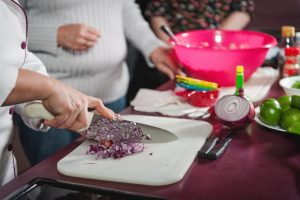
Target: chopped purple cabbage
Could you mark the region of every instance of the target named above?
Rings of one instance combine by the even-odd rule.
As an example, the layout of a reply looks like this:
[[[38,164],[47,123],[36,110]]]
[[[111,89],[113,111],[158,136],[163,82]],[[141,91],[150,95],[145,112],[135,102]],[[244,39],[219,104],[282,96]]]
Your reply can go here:
[[[144,145],[142,142],[143,138],[148,137],[143,134],[141,129],[133,122],[124,120],[111,120],[104,118],[99,117],[97,120],[93,120],[90,127],[87,131],[86,137],[99,141],[99,143],[95,145],[90,145],[90,146],[87,152],[89,154],[96,154],[97,158],[101,158],[103,159],[112,157],[116,159],[121,158],[127,155],[142,152],[144,149]]]

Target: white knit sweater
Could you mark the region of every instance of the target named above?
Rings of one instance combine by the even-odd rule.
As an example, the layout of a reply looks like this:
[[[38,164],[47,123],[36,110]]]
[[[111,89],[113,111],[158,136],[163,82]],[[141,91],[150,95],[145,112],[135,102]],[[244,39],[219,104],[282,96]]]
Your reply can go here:
[[[138,7],[133,0],[20,0],[27,12],[29,20],[29,49],[35,53],[45,64],[50,75],[87,94],[93,96],[100,98],[106,103],[114,101],[125,95],[128,87],[129,79],[129,75],[125,60],[127,51],[126,44],[126,38],[133,43],[135,47],[139,49],[147,59],[152,51],[163,43],[155,37],[148,24],[143,18]],[[102,34],[95,46],[84,52],[76,52],[64,49],[57,46],[57,31],[59,26],[72,23],[82,23],[95,28]]]

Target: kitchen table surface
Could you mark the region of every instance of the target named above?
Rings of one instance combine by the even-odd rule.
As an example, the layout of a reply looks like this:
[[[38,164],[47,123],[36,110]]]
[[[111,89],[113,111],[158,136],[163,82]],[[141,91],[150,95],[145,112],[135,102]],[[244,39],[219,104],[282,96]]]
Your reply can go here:
[[[0,189],[0,200],[9,194],[36,177],[44,177],[69,182],[83,184],[98,187],[160,197],[164,199],[178,199],[187,200],[198,199],[213,200],[228,199],[233,200],[237,199],[266,200],[281,200],[300,199],[300,136],[283,133],[263,127],[255,122],[254,122],[245,129],[237,132],[234,138],[226,152],[219,159],[212,161],[196,158],[191,166],[182,180],[174,184],[165,186],[148,186],[111,182],[70,177],[61,174],[57,171],[56,166],[57,162],[69,153],[81,143],[82,139],[78,140],[32,168],[25,172],[17,178]],[[283,92],[277,82],[271,89],[268,95],[271,97],[279,97]],[[146,114],[134,111],[129,107],[121,113],[126,114]],[[173,84],[170,81],[158,89],[162,90],[171,88]]]

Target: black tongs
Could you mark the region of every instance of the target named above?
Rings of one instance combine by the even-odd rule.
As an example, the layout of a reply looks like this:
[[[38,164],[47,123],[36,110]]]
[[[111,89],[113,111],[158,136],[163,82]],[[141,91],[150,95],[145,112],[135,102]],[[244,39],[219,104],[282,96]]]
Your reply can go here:
[[[213,133],[207,138],[205,143],[204,145],[198,153],[198,156],[202,158],[211,159],[209,160],[214,160],[220,157],[225,151],[228,147],[230,143],[232,140],[233,135],[235,131],[231,129],[227,129],[227,128],[222,131],[218,133]]]

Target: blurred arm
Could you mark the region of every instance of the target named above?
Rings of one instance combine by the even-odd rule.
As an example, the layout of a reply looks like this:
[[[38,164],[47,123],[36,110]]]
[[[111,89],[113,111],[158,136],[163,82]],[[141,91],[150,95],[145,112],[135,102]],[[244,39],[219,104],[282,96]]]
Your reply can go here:
[[[51,84],[51,79],[49,78],[44,65],[33,53],[27,51],[25,61],[22,67],[18,70],[18,74],[15,86],[6,99],[2,105],[10,105],[17,104],[34,100],[40,100],[46,97],[51,88],[49,88]]]
[[[144,19],[138,6],[133,0],[125,0],[127,1],[123,1],[123,14],[122,12],[125,33],[126,37],[136,48],[142,52],[149,66],[150,65],[151,67],[150,57],[151,53],[157,48],[161,46],[165,46],[165,45],[162,41],[157,38],[151,29],[150,26],[145,19]]]
[[[250,22],[251,18],[249,14],[245,12],[237,11],[236,11],[232,13],[224,20],[225,21],[221,24],[220,29],[233,30],[240,30],[244,28]]]
[[[125,33],[127,37],[143,54],[148,63],[149,67],[155,65],[157,69],[167,75],[170,79],[174,79],[175,75],[178,71],[178,69],[173,61],[170,57],[170,53],[171,49],[166,47],[165,43],[157,38],[151,29],[149,24],[144,19],[142,16],[138,6],[132,1],[126,0],[124,2],[123,17],[124,21]],[[151,64],[150,59],[152,62]]]
[[[15,86],[11,92],[9,94],[2,105],[3,106],[18,104],[35,100],[40,100],[44,99],[48,96],[49,96],[50,91],[51,91],[52,79],[45,75],[26,69],[19,69],[18,72],[17,80]]]

